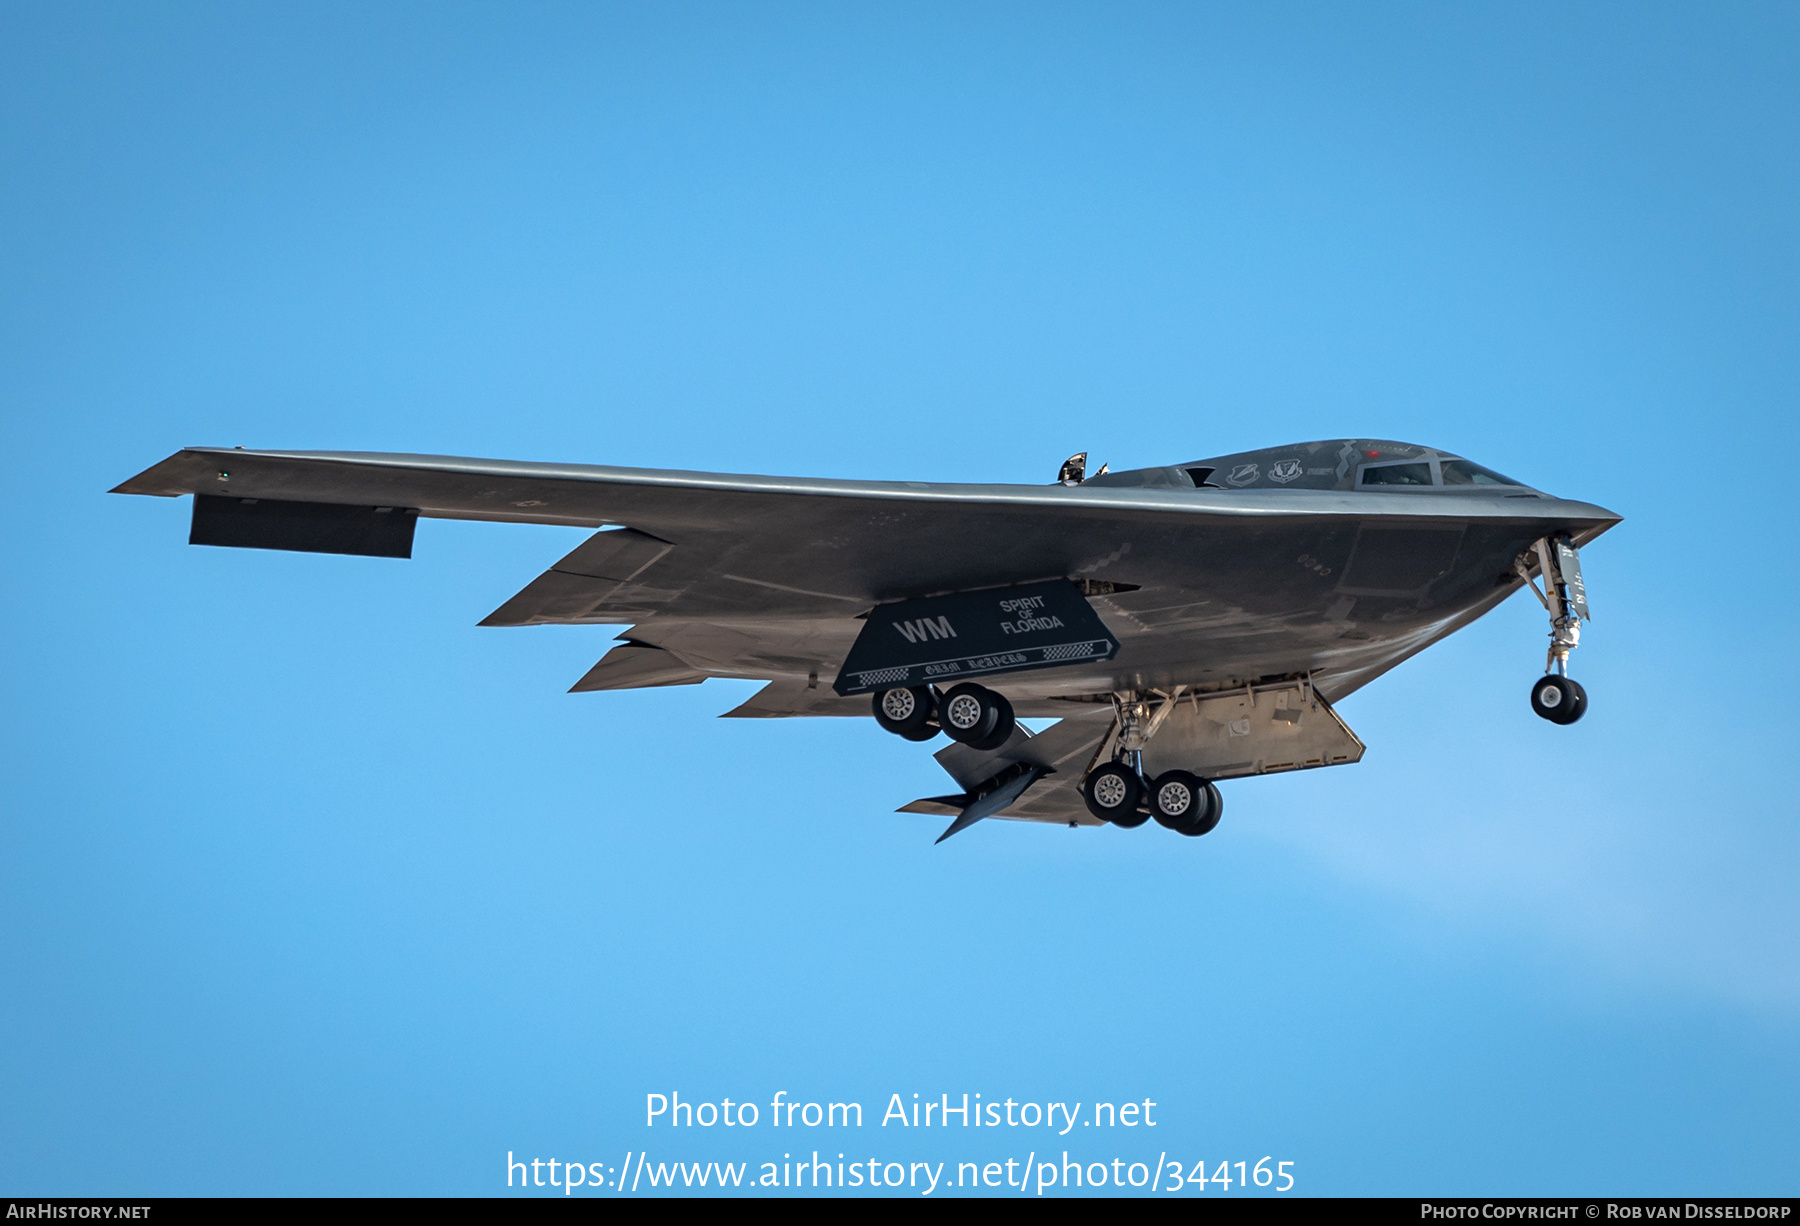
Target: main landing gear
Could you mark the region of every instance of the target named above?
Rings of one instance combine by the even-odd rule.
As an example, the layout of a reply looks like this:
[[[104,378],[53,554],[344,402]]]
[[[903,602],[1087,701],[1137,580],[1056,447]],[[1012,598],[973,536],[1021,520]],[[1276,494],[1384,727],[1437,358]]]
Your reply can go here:
[[[1089,773],[1082,789],[1088,810],[1098,819],[1120,827],[1137,828],[1153,817],[1159,824],[1182,835],[1196,837],[1207,834],[1217,826],[1222,815],[1223,799],[1215,784],[1182,770],[1173,770],[1147,783],[1132,763],[1112,762],[1100,765]]]
[[[1161,826],[1193,838],[1209,833],[1218,825],[1224,805],[1216,785],[1184,770],[1171,770],[1151,781],[1144,778],[1141,749],[1162,719],[1147,719],[1145,703],[1119,701],[1119,730],[1114,759],[1091,768],[1081,788],[1089,812],[1101,821],[1129,829],[1140,826],[1153,817]]]
[[[1172,710],[1180,687],[1153,716],[1134,693],[1115,695],[1119,723],[1101,747],[1112,746],[1111,760],[1091,767],[1080,788],[1088,810],[1102,822],[1135,829],[1153,818],[1162,826],[1188,836],[1201,836],[1216,828],[1222,814],[1223,800],[1215,784],[1185,770],[1170,770],[1152,780],[1144,776],[1141,749]],[[986,752],[1003,746],[1017,727],[1013,709],[1004,696],[974,683],[961,683],[941,693],[929,685],[878,691],[872,698],[873,714],[882,728],[913,741],[929,741],[941,731],[957,741]]]
[[[1586,713],[1588,699],[1584,688],[1567,675],[1569,654],[1579,645],[1581,621],[1591,619],[1580,569],[1578,551],[1567,535],[1537,540],[1532,550],[1515,560],[1515,569],[1549,614],[1551,628],[1545,675],[1533,684],[1531,692],[1532,710],[1543,718],[1559,725],[1573,724]],[[1531,576],[1531,563],[1535,560],[1545,585],[1541,591]]]
[[[913,741],[929,741],[941,730],[953,739],[982,751],[997,749],[1009,739],[1017,723],[1010,703],[1003,695],[972,683],[962,683],[941,694],[928,685],[879,691],[873,697],[873,712],[882,728]]]
[[[1216,827],[1222,815],[1223,800],[1215,784],[1185,771],[1175,770],[1165,773],[1152,783],[1149,792],[1149,808],[1156,821],[1164,827],[1189,836],[1204,835]]]
[[[1110,762],[1097,767],[1088,774],[1083,786],[1083,795],[1090,813],[1104,821],[1127,828],[1134,828],[1143,824],[1150,815],[1143,809],[1144,787],[1141,775],[1131,766],[1122,762]]]

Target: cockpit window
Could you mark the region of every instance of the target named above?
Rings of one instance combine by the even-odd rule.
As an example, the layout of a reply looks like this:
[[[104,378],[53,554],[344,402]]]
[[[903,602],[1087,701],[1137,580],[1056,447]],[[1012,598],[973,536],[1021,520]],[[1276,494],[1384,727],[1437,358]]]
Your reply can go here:
[[[1419,462],[1371,466],[1363,469],[1360,480],[1363,486],[1431,486],[1433,482],[1429,463]]]
[[[1519,486],[1519,482],[1466,460],[1460,459],[1445,459],[1441,464],[1443,483],[1447,486]]]

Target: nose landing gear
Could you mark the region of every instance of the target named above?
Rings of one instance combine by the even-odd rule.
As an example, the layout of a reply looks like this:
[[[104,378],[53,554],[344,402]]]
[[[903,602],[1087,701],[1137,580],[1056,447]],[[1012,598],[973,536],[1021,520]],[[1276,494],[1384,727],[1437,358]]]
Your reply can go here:
[[[1577,682],[1564,676],[1551,674],[1542,678],[1533,685],[1531,698],[1533,710],[1546,719],[1558,724],[1570,724],[1580,719],[1587,706],[1587,698],[1584,688]]]
[[[1532,552],[1524,553],[1514,562],[1515,569],[1549,614],[1551,627],[1545,675],[1532,685],[1531,708],[1541,717],[1563,726],[1580,720],[1588,705],[1584,687],[1567,676],[1569,654],[1578,646],[1582,620],[1591,620],[1577,549],[1567,535],[1537,540],[1534,547],[1536,561],[1545,586],[1540,591],[1531,575]]]

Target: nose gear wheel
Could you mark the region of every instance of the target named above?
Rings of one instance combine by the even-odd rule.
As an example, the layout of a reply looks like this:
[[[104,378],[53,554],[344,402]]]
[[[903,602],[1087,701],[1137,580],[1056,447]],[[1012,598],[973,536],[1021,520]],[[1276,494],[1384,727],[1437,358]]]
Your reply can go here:
[[[1580,719],[1585,712],[1587,704],[1585,689],[1571,678],[1553,674],[1539,679],[1532,687],[1531,699],[1533,710],[1544,719],[1562,725],[1572,724]]]
[[[1532,548],[1517,558],[1513,567],[1549,614],[1551,630],[1544,677],[1533,684],[1531,698],[1533,711],[1543,718],[1561,725],[1571,724],[1582,718],[1588,704],[1584,688],[1567,676],[1569,656],[1579,645],[1582,618],[1590,617],[1577,549],[1572,540],[1565,535],[1537,540]],[[1533,580],[1531,569],[1534,560],[1544,585],[1541,591]]]

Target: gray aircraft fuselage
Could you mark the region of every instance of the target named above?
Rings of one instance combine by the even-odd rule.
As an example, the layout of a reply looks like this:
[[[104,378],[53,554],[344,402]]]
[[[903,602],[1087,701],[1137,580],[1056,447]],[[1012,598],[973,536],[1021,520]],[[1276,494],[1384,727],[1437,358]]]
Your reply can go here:
[[[1452,454],[1385,440],[1342,439],[1267,449],[1044,486],[786,478],[391,454],[185,449],[117,488],[122,493],[196,495],[227,510],[259,503],[387,510],[434,517],[625,528],[595,535],[490,615],[484,625],[625,624],[629,658],[607,657],[576,688],[605,689],[694,682],[713,675],[772,682],[734,715],[867,715],[868,700],[840,698],[829,689],[872,605],[1065,577],[1078,582],[1121,645],[1113,659],[990,678],[1023,714],[1058,715],[1116,692],[1183,685],[1205,689],[1311,674],[1321,695],[1336,700],[1488,610],[1524,584],[1513,563],[1537,540],[1564,533],[1581,546],[1619,521],[1613,512],[1520,485]]]

